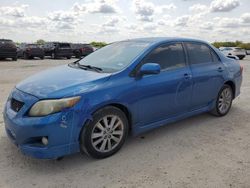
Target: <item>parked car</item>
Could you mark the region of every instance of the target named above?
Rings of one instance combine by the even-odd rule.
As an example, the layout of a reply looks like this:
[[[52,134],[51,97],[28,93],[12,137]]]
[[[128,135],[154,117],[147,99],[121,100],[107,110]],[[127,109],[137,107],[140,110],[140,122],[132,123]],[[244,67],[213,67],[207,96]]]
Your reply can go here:
[[[6,39],[0,39],[0,59],[11,58],[12,58],[13,61],[16,61],[17,59],[17,48],[15,44],[12,40]]]
[[[44,59],[44,52],[43,47],[42,49],[39,45],[35,44],[27,44],[23,43],[19,45],[18,48],[17,52],[17,56],[25,59],[31,59],[35,57],[39,57],[40,59]]]
[[[240,60],[244,59],[246,55],[246,51],[243,49],[239,47],[221,47],[219,48],[221,52],[227,56],[233,55],[231,56],[237,56]]]
[[[249,55],[250,55],[250,50],[246,50],[246,54]]]
[[[43,46],[45,54],[45,56],[51,56],[52,59],[56,59],[60,57],[67,57],[65,58],[70,59],[72,56],[72,49],[70,43],[51,42],[47,42],[49,43],[45,43]]]
[[[71,44],[72,52],[73,50],[73,55],[77,58],[79,58],[83,56],[87,56],[88,55],[94,51],[93,47],[89,44]]]
[[[103,158],[111,156],[121,148],[125,141],[129,132],[136,135],[178,120],[206,112],[210,112],[217,116],[225,116],[229,111],[233,101],[240,93],[242,78],[242,68],[237,61],[226,57],[217,49],[204,41],[182,38],[142,38],[117,42],[106,46],[75,62],[45,71],[30,77],[15,86],[10,94],[4,109],[4,119],[6,132],[9,137],[20,149],[24,154],[39,158],[52,159],[81,151],[95,158]]]

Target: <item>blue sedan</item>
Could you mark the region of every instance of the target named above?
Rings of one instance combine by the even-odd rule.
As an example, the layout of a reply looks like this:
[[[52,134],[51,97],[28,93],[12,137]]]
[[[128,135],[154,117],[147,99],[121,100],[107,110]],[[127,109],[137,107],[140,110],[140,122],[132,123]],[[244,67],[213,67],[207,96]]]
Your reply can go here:
[[[45,71],[30,77],[16,85],[9,96],[4,111],[5,129],[11,141],[16,144],[24,154],[38,158],[53,159],[81,151],[95,158],[103,158],[113,155],[122,147],[129,133],[136,135],[181,119],[202,113],[209,112],[217,116],[225,116],[229,111],[233,101],[240,93],[242,78],[242,68],[236,60],[227,58],[215,48],[204,41],[181,38],[142,38],[113,43],[96,51],[81,60]]]

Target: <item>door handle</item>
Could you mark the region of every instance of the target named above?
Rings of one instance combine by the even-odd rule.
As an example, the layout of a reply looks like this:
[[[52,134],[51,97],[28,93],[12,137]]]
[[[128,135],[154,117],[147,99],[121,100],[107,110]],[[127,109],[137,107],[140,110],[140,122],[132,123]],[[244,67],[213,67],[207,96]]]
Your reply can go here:
[[[192,77],[192,75],[187,73],[185,73],[184,76],[185,79],[191,79]]]
[[[224,71],[222,67],[218,67],[218,72],[223,72]]]

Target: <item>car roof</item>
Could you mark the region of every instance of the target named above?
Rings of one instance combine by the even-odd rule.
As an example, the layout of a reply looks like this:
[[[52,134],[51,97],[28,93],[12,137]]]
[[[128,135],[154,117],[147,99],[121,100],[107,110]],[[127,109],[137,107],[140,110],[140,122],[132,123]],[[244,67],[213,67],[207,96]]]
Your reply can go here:
[[[173,41],[188,42],[198,42],[207,43],[207,42],[197,39],[186,38],[178,37],[151,37],[147,38],[143,38],[129,39],[124,41],[128,41],[141,42],[146,42],[154,44],[155,43],[169,42]]]
[[[8,39],[0,39],[0,41],[5,41],[8,42],[6,41],[10,42],[8,41],[12,42],[12,40]]]

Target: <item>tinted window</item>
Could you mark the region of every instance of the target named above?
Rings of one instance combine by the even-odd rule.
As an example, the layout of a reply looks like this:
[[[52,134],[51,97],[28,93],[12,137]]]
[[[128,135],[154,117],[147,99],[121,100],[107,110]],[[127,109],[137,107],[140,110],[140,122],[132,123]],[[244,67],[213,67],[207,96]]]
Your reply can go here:
[[[162,70],[171,69],[185,66],[185,57],[182,45],[179,43],[175,43],[177,44],[170,44],[161,46],[152,51],[144,60],[143,63],[158,63],[161,67]]]
[[[211,49],[211,53],[213,61],[214,62],[220,62],[220,60],[217,54],[212,50]]]
[[[66,43],[59,43],[60,48],[70,48],[70,44]]]
[[[188,51],[189,60],[191,64],[208,63],[213,61],[212,58],[211,53],[209,47],[203,44],[193,43],[186,43],[186,44]]]

